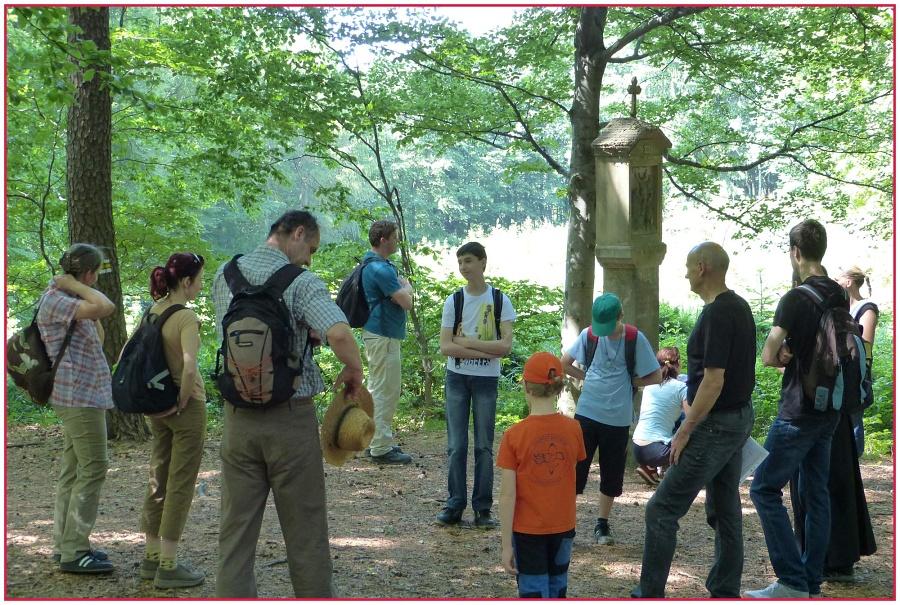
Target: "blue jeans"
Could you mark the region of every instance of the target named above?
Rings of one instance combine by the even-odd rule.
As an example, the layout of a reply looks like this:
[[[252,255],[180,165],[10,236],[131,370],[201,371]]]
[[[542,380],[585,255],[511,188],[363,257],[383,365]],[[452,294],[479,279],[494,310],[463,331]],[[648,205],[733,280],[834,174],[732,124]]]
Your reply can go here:
[[[566,532],[542,535],[528,534],[513,532],[513,546],[518,573],[517,578],[518,593],[520,598],[566,598],[568,571],[575,533],[574,529]]]
[[[788,421],[777,418],[771,426],[764,447],[770,453],[757,469],[750,490],[750,496],[758,512],[774,572],[780,583],[796,590],[819,593],[824,561],[827,551],[830,532],[830,500],[828,487],[831,441],[839,416],[835,412]],[[799,468],[798,491],[807,511],[804,532],[806,539],[805,549],[801,552],[794,535],[787,511],[782,501],[782,490]]]
[[[714,562],[705,585],[713,597],[739,597],[743,560],[742,519],[740,498],[738,490],[742,457],[742,448],[753,427],[754,413],[750,405],[737,410],[710,413],[694,430],[677,463],[669,468],[646,508],[644,546],[640,584],[634,595],[644,598],[663,598],[677,539],[678,522],[687,512],[701,489],[705,487],[707,523],[715,530]]]
[[[463,375],[448,370],[445,383],[445,409],[448,443],[448,498],[445,506],[457,510],[466,509],[466,468],[467,464],[469,416],[471,409],[474,431],[474,481],[472,495],[472,507],[474,511],[490,510],[492,503],[493,475],[493,445],[498,384],[498,378]]]

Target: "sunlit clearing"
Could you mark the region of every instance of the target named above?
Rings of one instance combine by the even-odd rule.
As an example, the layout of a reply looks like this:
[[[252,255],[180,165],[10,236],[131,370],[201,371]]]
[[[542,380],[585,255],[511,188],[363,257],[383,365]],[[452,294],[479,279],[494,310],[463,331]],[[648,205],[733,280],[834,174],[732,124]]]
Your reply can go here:
[[[380,538],[373,538],[346,537],[342,538],[330,538],[331,546],[344,547],[358,547],[380,549],[387,549],[397,547],[396,541]]]

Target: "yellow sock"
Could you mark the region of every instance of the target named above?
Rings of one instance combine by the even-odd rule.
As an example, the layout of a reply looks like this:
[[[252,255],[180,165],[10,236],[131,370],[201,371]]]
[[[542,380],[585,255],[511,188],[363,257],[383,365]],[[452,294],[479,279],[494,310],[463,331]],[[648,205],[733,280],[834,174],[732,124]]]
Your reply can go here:
[[[160,561],[159,566],[160,569],[169,570],[174,570],[177,565],[177,557],[168,558],[160,557]]]

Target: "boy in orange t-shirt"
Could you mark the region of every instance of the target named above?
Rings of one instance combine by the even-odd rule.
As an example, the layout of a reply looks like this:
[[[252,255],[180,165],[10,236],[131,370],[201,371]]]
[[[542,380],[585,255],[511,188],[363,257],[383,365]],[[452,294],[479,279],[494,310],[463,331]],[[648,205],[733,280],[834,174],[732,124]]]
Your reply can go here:
[[[575,533],[576,517],[575,465],[586,457],[580,423],[557,412],[556,403],[563,386],[563,370],[559,358],[547,352],[537,352],[530,357],[524,366],[523,379],[530,415],[509,428],[503,436],[497,458],[497,466],[502,469],[500,500],[501,534],[501,562],[506,572],[516,575],[519,597],[565,598],[567,589],[567,573]]]

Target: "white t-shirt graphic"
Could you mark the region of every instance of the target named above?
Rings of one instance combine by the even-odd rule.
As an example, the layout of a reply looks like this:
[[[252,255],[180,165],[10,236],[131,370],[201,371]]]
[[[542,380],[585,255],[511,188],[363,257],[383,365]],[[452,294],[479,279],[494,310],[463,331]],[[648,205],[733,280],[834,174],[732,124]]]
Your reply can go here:
[[[463,335],[485,341],[497,340],[494,310],[493,287],[489,286],[484,293],[478,296],[473,296],[463,287],[462,331]],[[447,369],[459,374],[477,376],[500,377],[500,359],[470,359],[460,358],[458,367],[454,357],[447,357]],[[442,315],[442,328],[454,329],[454,312],[453,295],[450,295],[445,302]],[[514,320],[517,314],[506,294],[502,294],[501,322]]]

